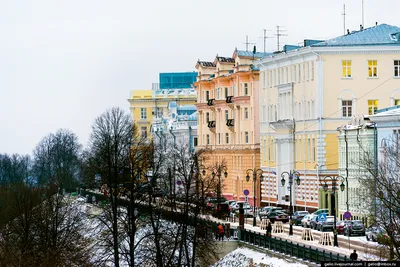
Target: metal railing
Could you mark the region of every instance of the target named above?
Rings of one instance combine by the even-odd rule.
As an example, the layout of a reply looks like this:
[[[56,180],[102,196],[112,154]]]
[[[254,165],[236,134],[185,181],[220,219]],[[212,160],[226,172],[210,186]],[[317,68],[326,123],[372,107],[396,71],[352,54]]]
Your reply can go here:
[[[332,252],[328,252],[324,250],[320,250],[312,247],[290,241],[276,237],[268,237],[264,234],[256,232],[243,229],[240,229],[238,235],[239,241],[244,242],[248,244],[260,247],[277,252],[282,253],[287,255],[319,264],[323,261],[338,261],[345,262],[351,260],[346,256],[342,255],[338,253],[334,255]]]

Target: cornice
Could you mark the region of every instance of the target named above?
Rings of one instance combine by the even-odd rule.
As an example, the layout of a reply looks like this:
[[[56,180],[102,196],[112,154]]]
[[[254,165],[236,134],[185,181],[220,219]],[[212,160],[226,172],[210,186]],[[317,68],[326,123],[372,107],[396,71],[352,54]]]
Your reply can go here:
[[[180,101],[189,102],[196,101],[197,99],[197,95],[196,97],[188,98],[187,97],[183,98],[160,98],[154,99],[156,98],[146,99],[127,99],[130,103],[147,102],[152,102],[175,101]]]

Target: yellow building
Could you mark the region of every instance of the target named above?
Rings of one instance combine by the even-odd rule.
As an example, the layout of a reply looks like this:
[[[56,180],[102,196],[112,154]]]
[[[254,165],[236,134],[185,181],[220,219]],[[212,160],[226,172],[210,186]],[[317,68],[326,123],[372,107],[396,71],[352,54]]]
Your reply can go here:
[[[176,102],[178,106],[194,105],[197,99],[196,92],[193,88],[165,89],[160,89],[157,87],[152,90],[133,90],[129,99],[131,114],[134,122],[138,127],[139,134],[143,137],[151,137],[151,128],[154,123],[159,123],[163,118],[167,118],[169,116],[168,109],[169,102],[174,101]]]
[[[258,88],[259,80],[259,72],[252,64],[253,60],[266,55],[262,53],[257,53],[235,50],[232,57],[223,57],[217,56],[213,62],[197,61],[196,68],[198,73],[197,80],[194,84],[197,92],[198,126],[198,148],[210,149],[212,155],[209,161],[203,162],[206,167],[226,161],[228,177],[223,179],[223,186],[222,195],[228,199],[245,200],[243,192],[246,188],[250,193],[248,197],[250,203],[253,203],[253,174],[250,173],[251,180],[247,182],[245,178],[247,169],[258,169],[260,165],[259,142],[259,92]],[[259,202],[259,190],[256,191],[256,202]]]
[[[338,145],[337,128],[345,124],[355,115],[373,115],[377,109],[400,104],[400,28],[393,26],[382,24],[325,41],[305,40],[304,46],[285,46],[284,50],[262,59],[256,64],[260,68],[261,122],[261,167],[265,172],[266,180],[262,185],[263,200],[267,204],[289,206],[288,196],[289,192],[288,187],[281,186],[281,174],[286,171],[295,170],[301,173],[301,182],[299,186],[293,184],[293,202],[298,209],[330,208],[331,214],[338,203],[338,198],[330,197],[330,192],[324,192],[320,187],[327,175],[338,176]],[[326,180],[331,190],[331,180]]]

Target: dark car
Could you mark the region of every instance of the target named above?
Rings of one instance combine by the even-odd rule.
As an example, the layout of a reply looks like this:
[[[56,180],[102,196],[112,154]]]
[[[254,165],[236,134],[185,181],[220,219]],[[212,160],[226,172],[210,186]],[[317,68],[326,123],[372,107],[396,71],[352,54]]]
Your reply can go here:
[[[309,214],[308,211],[296,211],[293,215],[293,223],[296,225],[301,225],[301,221],[304,217],[305,216]]]
[[[215,207],[213,211],[213,215],[217,217],[223,218],[224,217],[228,217],[230,214],[230,207],[228,202],[224,202],[226,203],[220,203],[217,205],[215,205]]]
[[[220,199],[214,198],[208,198],[206,201],[206,205],[208,209],[213,210],[214,210],[218,202],[219,204],[227,202],[226,198],[222,197],[218,198]]]
[[[272,211],[268,213],[266,217],[273,223],[276,221],[282,221],[284,223],[289,221],[289,216],[288,214],[281,211]]]
[[[327,215],[326,220],[319,220],[317,224],[317,230],[322,231],[322,232],[327,229],[333,231],[334,225],[334,216],[328,216]]]
[[[349,224],[345,224],[344,234],[347,235],[357,234],[358,235],[365,235],[365,231],[366,232],[364,224],[359,220],[351,220],[348,222],[350,222]]]

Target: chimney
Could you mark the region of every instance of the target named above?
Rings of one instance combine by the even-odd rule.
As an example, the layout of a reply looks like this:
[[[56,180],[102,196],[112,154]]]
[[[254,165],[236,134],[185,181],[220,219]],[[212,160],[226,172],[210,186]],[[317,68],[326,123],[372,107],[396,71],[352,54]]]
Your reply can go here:
[[[377,27],[378,23],[378,22],[376,22],[375,24]]]
[[[347,30],[347,34],[349,35],[350,34],[350,30],[348,28]]]
[[[360,24],[360,31],[363,30],[363,25]]]

